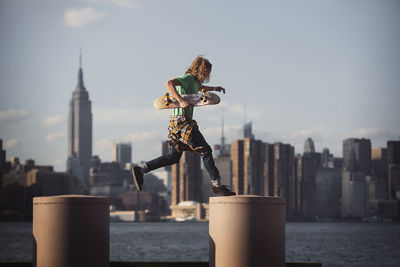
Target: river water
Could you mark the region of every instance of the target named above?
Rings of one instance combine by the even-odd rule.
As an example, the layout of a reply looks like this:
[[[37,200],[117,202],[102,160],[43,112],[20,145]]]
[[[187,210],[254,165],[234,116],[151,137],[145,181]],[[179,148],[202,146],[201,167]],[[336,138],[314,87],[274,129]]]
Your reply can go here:
[[[324,266],[400,266],[400,223],[349,223],[335,222],[313,223],[296,223],[286,223],[286,262],[322,262]],[[189,222],[191,223],[110,223],[110,261],[208,261],[208,223]],[[32,223],[0,223],[0,262],[15,261],[32,261]]]

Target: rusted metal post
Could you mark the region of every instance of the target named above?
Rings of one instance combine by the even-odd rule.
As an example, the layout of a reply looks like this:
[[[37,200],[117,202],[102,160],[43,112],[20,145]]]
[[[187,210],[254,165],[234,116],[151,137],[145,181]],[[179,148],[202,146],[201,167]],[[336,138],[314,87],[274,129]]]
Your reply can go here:
[[[104,267],[109,267],[109,199],[104,197],[97,197],[82,195],[60,195],[62,196],[40,197],[33,198],[33,235],[34,239],[33,260],[33,266],[42,267],[85,267],[89,266]]]
[[[240,196],[218,197],[211,197],[209,209],[209,240],[210,244],[209,257],[209,262],[211,267],[254,267],[275,266],[273,267],[285,266],[285,203],[283,198],[279,197],[265,197],[249,195],[238,195]]]

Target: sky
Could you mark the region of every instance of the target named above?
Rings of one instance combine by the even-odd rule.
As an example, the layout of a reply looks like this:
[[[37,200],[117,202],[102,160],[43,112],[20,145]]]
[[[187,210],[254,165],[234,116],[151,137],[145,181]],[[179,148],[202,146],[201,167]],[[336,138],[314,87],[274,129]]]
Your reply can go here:
[[[226,90],[219,105],[196,108],[194,114],[201,131],[211,146],[220,142],[222,118],[226,140],[229,144],[238,138],[238,129],[246,122],[252,122],[254,137],[270,143],[278,142],[289,143],[295,147],[295,153],[302,153],[305,139],[313,138],[317,152],[327,147],[336,156],[342,156],[342,141],[347,138],[370,138],[373,147],[386,147],[386,141],[400,139],[400,30],[400,1],[394,0],[261,1],[175,0],[78,0],[64,1],[42,0],[0,0],[0,134],[7,157],[19,157],[21,161],[33,158],[37,164],[54,166],[57,171],[65,171],[67,155],[67,128],[69,104],[77,82],[80,49],[85,85],[92,103],[93,123],[93,155],[99,155],[102,161],[112,161],[112,142],[132,142],[133,162],[153,159],[161,154],[161,141],[166,138],[170,111],[153,109],[152,102],[166,92],[165,81],[183,74],[197,55],[204,55],[214,65],[209,86],[223,86]]]

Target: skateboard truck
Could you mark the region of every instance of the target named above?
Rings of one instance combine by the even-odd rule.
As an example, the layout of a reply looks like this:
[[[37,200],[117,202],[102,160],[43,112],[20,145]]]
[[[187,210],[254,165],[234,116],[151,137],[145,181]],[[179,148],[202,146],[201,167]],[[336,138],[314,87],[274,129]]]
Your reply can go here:
[[[202,103],[203,102],[204,103],[208,101],[208,94],[206,90],[202,89],[201,92],[202,95],[200,99]]]
[[[169,106],[169,105],[172,101],[169,96],[169,95],[168,91],[166,94],[165,92],[164,102],[165,106]]]

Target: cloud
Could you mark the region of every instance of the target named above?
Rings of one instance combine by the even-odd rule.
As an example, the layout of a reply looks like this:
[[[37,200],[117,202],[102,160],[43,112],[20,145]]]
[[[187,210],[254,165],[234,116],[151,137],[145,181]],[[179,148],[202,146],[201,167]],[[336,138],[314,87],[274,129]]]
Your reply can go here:
[[[117,124],[138,123],[152,121],[168,121],[168,116],[170,113],[170,111],[164,112],[164,113],[160,111],[153,108],[98,108],[94,110],[94,119],[95,123]]]
[[[22,119],[28,116],[29,112],[26,110],[3,110],[5,111],[0,111],[0,122],[13,121]]]
[[[60,115],[55,115],[57,116],[53,116],[43,119],[40,123],[42,126],[49,127],[61,124],[62,122],[62,116]]]
[[[64,133],[60,132],[58,133],[51,133],[47,135],[46,140],[50,142],[51,142],[64,137],[65,136]]]
[[[138,7],[140,0],[86,0],[87,2],[98,3],[110,3],[115,5],[119,7],[126,8],[134,8]]]
[[[65,14],[64,15],[64,21],[66,24],[68,26],[76,28],[82,27],[100,20],[105,18],[107,14],[104,12],[99,12],[89,7],[84,8],[78,9],[78,8],[67,10]]]
[[[10,149],[17,146],[20,143],[18,139],[8,139],[10,140],[6,140],[5,144],[5,148],[8,149]]]

